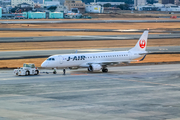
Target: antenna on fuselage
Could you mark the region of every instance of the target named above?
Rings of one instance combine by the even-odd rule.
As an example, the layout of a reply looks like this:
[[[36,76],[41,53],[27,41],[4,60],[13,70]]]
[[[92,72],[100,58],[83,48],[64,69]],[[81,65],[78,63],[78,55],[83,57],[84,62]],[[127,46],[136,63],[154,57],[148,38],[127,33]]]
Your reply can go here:
[[[76,54],[78,50],[76,50],[75,52]]]

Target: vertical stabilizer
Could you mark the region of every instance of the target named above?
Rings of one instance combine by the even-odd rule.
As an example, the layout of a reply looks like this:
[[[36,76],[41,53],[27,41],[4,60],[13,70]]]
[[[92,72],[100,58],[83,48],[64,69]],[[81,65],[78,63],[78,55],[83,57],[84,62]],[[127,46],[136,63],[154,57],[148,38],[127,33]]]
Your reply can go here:
[[[147,30],[145,31],[144,32],[141,36],[139,40],[135,46],[136,47],[134,47],[128,51],[146,51],[147,44],[148,32],[150,31]]]

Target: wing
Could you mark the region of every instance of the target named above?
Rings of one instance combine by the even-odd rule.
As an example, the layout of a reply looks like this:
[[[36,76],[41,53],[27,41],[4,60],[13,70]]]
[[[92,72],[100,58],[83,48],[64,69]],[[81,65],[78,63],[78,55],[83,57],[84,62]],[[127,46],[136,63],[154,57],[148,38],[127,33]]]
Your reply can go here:
[[[130,61],[124,61],[126,60],[122,61],[97,61],[86,63],[89,65],[94,64],[107,65],[111,65],[123,63],[128,63],[132,61],[128,60]],[[135,61],[137,61],[136,59]]]

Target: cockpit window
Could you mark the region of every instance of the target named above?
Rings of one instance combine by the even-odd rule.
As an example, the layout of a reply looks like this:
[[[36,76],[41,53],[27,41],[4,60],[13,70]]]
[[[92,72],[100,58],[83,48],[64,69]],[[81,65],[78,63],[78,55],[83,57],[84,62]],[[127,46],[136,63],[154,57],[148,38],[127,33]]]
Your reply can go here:
[[[55,58],[49,58],[46,60],[51,61],[55,61]]]

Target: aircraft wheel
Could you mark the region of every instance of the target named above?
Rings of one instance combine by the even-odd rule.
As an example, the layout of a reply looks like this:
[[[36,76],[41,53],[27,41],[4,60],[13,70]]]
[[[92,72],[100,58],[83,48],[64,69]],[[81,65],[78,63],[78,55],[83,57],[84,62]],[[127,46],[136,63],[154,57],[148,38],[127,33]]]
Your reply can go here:
[[[63,69],[63,75],[67,74],[66,73],[66,69]]]
[[[109,69],[106,68],[102,69],[102,71],[103,72],[107,73],[109,71],[107,70]]]
[[[56,70],[58,69],[54,68],[53,69],[53,74],[56,74],[58,72]]]

